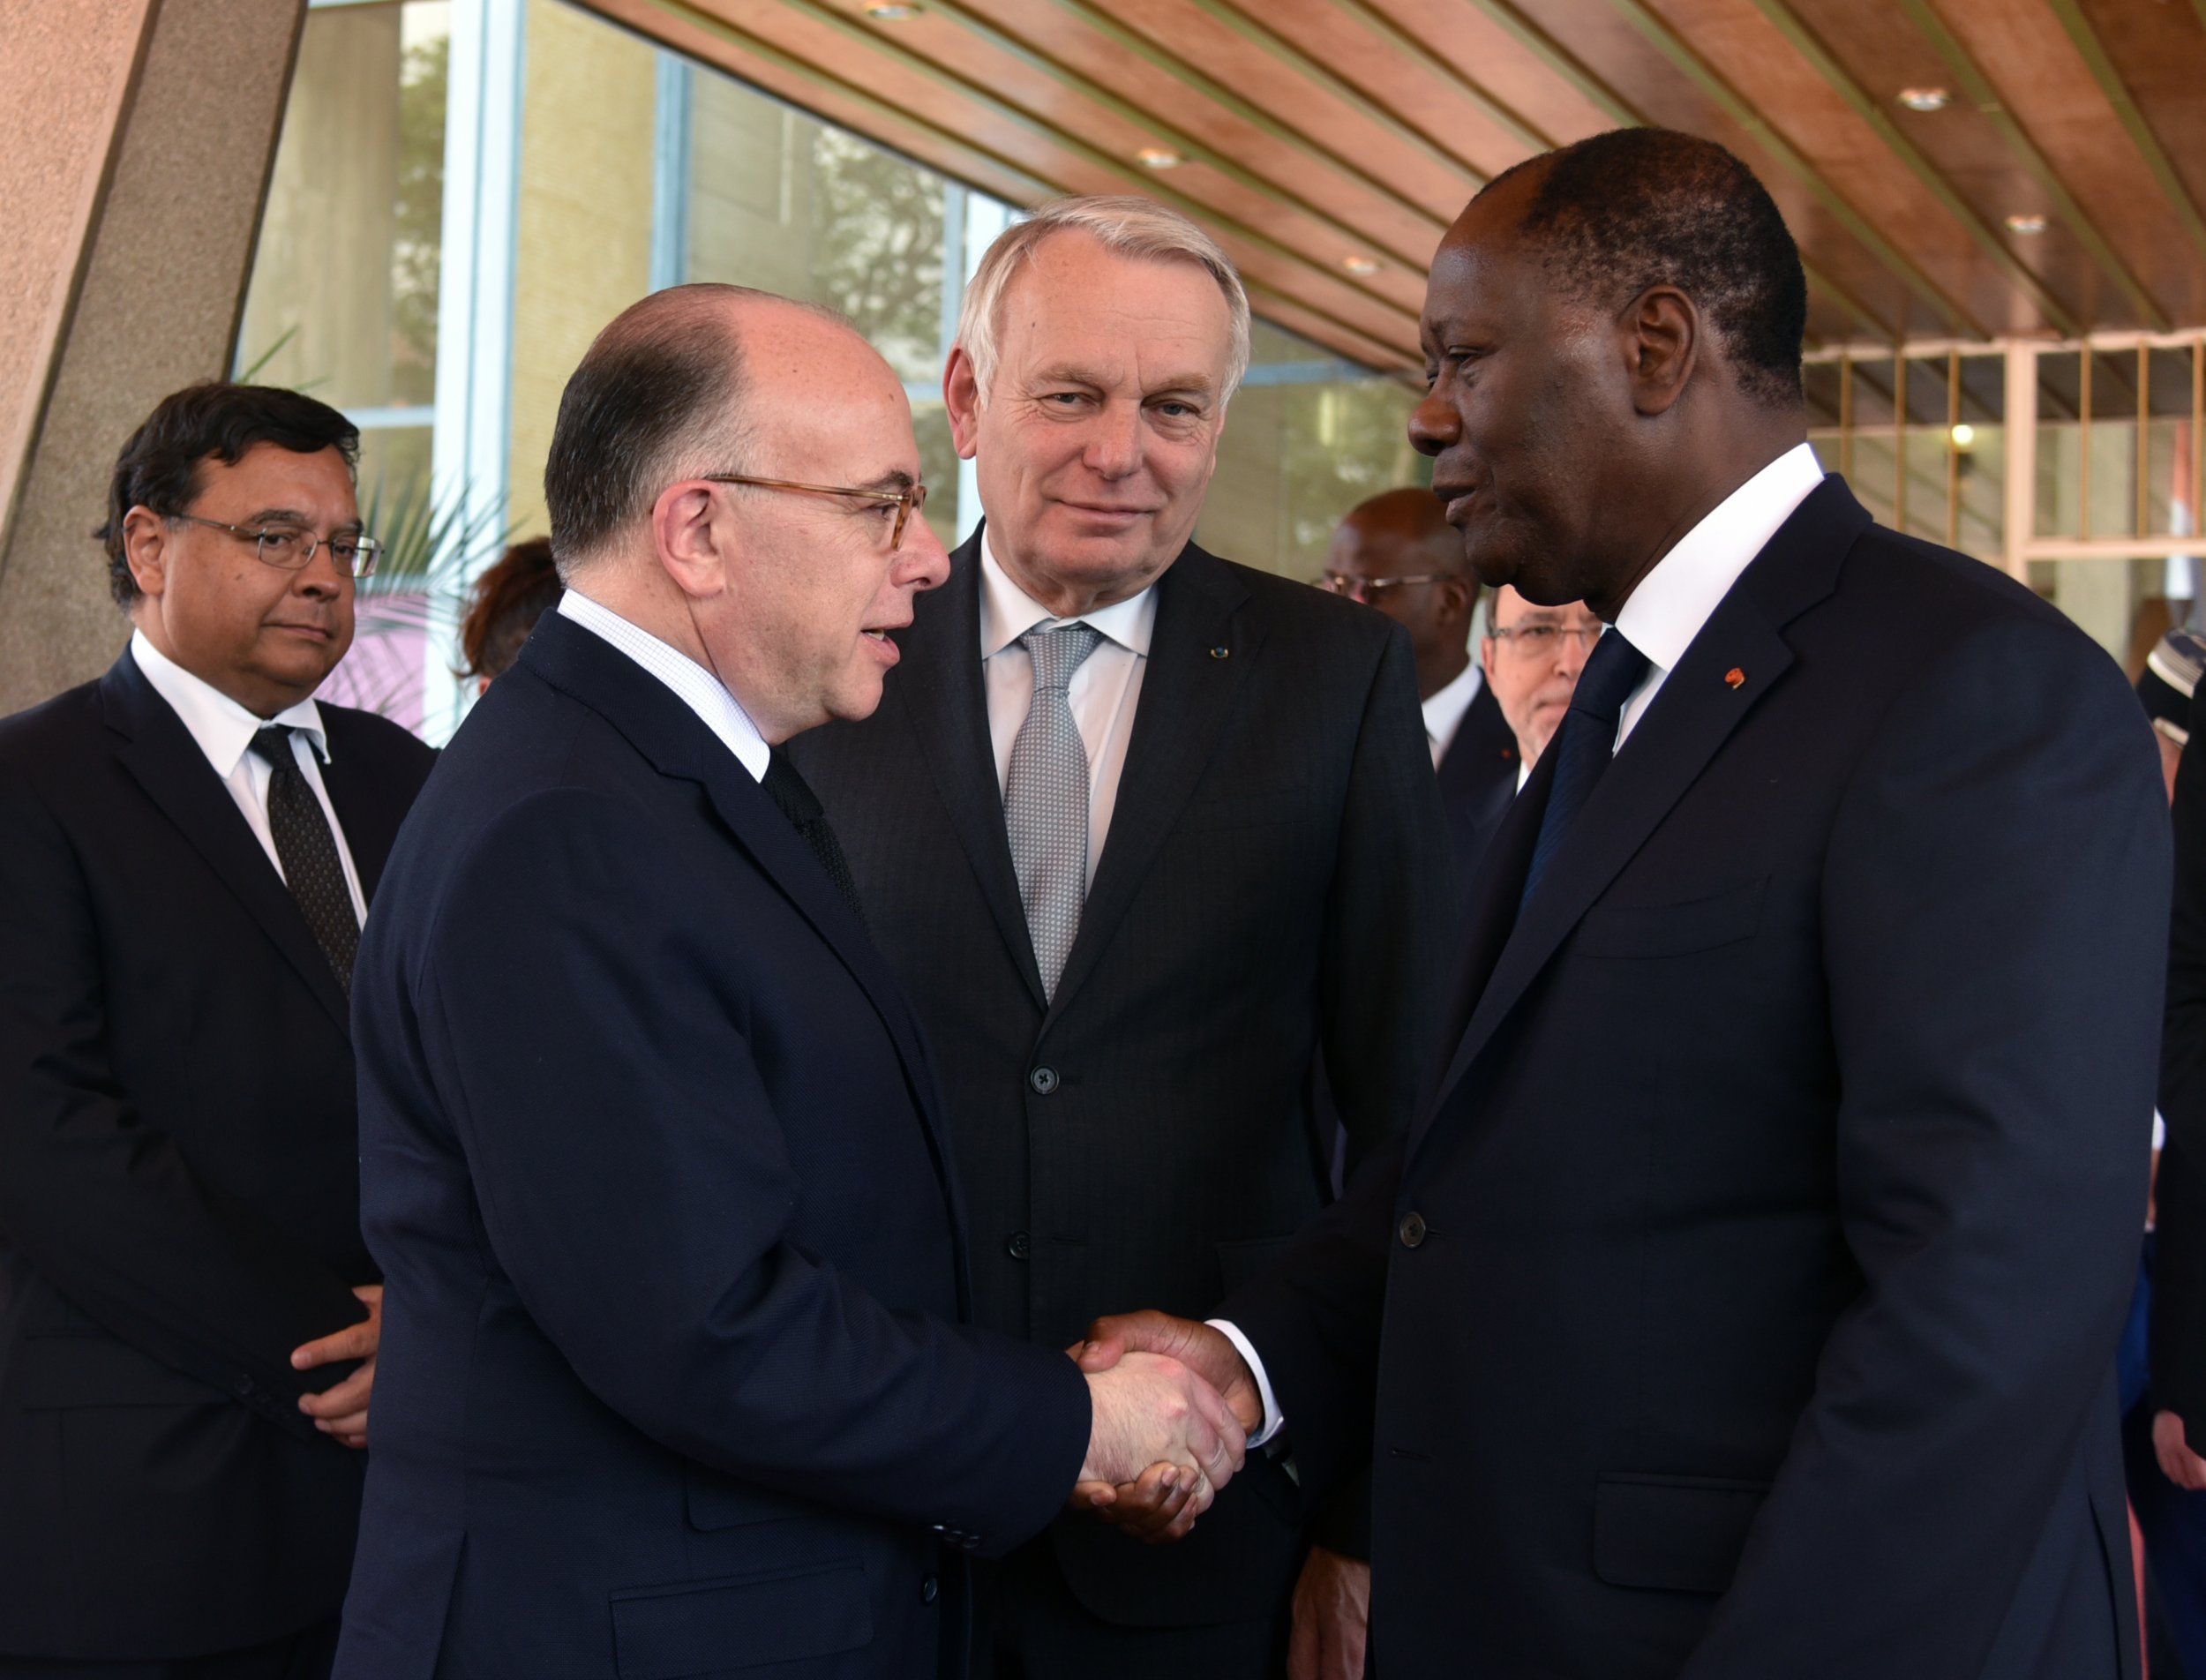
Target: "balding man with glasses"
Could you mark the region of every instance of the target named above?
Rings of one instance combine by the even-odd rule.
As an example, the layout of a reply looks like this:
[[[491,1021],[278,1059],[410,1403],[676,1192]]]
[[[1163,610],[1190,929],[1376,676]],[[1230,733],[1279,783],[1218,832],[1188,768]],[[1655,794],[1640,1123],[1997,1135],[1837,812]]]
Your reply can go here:
[[[356,429],[326,404],[287,390],[210,383],[164,400],[121,452],[101,532],[112,595],[134,626],[129,645],[104,677],[0,723],[0,1676],[8,1680],[303,1680],[327,1673],[357,1525],[381,1292],[359,1230],[355,1073],[347,1010],[354,956],[384,860],[433,755],[397,724],[312,698],[353,638],[355,585],[378,559],[356,506]]]

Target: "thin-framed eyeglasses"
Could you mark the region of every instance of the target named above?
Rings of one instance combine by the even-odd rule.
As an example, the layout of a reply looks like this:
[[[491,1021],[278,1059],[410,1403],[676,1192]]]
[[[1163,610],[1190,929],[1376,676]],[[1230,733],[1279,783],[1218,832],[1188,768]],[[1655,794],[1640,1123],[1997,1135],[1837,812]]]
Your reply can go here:
[[[1450,581],[1452,574],[1424,574],[1394,577],[1372,578],[1340,574],[1328,570],[1314,581],[1317,588],[1370,604],[1390,591],[1407,585],[1434,583]]]
[[[1608,626],[1599,624],[1586,627],[1535,622],[1506,626],[1489,626],[1488,634],[1502,643],[1504,649],[1519,657],[1528,659],[1548,656],[1558,649],[1558,638],[1567,637],[1578,640],[1587,655]]]
[[[698,474],[703,481],[840,498],[856,499],[896,507],[889,551],[898,550],[911,516],[923,509],[927,495],[927,486],[918,483],[901,490],[833,486],[738,474]]]
[[[310,563],[316,553],[326,547],[337,570],[356,579],[371,575],[383,547],[378,540],[360,533],[324,537],[295,527],[271,524],[259,527],[243,527],[187,514],[175,514],[165,517],[221,530],[242,542],[254,544],[257,558],[263,563],[285,570],[299,570]]]

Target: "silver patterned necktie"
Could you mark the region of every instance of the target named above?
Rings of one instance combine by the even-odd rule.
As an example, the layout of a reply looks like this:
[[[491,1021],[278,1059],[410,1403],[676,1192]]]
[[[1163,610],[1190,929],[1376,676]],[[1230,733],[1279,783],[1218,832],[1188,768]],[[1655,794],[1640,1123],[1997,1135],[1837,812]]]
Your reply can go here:
[[[1014,742],[1005,787],[1005,809],[1009,845],[1032,948],[1047,997],[1053,997],[1077,931],[1086,889],[1090,815],[1089,761],[1067,698],[1069,681],[1100,639],[1100,633],[1084,623],[1030,631],[1019,639],[1033,663],[1034,689],[1027,715]]]

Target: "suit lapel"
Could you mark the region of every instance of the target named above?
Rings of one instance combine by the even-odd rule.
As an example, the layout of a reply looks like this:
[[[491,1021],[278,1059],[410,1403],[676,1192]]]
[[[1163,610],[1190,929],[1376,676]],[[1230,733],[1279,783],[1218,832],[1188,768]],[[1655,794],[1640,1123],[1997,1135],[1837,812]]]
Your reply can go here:
[[[933,1073],[906,1001],[874,945],[797,830],[747,770],[678,696],[632,660],[595,634],[553,612],[542,620],[521,656],[538,675],[600,714],[662,775],[699,784],[734,840],[827,944],[869,1000],[903,1060],[944,1191],[955,1202]]]
[[[910,666],[891,678],[951,824],[959,837],[1000,934],[1039,1010],[1046,1002],[1011,858],[987,710],[984,674],[979,653],[980,536],[979,530],[951,556],[951,576],[941,589],[918,600],[913,625],[897,640],[911,656]]]
[[[1480,983],[1478,968],[1467,966],[1459,1001],[1467,1010],[1454,1052],[1419,1114],[1409,1151],[1414,1172],[1441,1106],[1494,1036],[1496,1030],[1594,903],[1699,776],[1734,730],[1775,686],[1795,660],[1780,628],[1834,587],[1839,564],[1868,517],[1835,476],[1808,498],[1719,604],[1595,787],[1519,920],[1508,928],[1552,776],[1552,757],[1545,754],[1494,848],[1525,852],[1515,868],[1495,867],[1488,875],[1475,919],[1493,955],[1490,973]],[[1474,948],[1466,963],[1484,956]]]
[[[395,826],[389,822],[387,810],[379,808],[372,790],[364,785],[356,754],[339,748],[331,715],[337,708],[322,708],[325,730],[329,731],[332,755],[320,765],[322,779],[359,880],[363,899],[371,904],[395,836]]]
[[[1052,1017],[1066,1008],[1114,936],[1155,856],[1209,763],[1262,645],[1262,630],[1238,616],[1248,595],[1222,562],[1190,544],[1159,580],[1156,624],[1106,844],[1051,1009]]]
[[[226,788],[175,712],[152,687],[126,649],[101,681],[101,708],[106,722],[122,739],[116,754],[128,772],[221,879],[311,991],[341,1031],[349,1031],[349,1007],[334,973],[291,895]]]

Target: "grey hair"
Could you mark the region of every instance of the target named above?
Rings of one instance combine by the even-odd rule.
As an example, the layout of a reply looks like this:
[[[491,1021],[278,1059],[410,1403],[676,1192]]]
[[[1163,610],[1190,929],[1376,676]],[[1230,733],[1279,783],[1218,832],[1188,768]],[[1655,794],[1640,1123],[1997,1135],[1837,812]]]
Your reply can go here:
[[[984,255],[962,300],[957,341],[972,364],[980,401],[985,406],[997,361],[997,333],[1002,299],[1014,276],[1049,236],[1066,230],[1085,233],[1114,255],[1136,259],[1192,261],[1211,274],[1227,300],[1230,319],[1227,371],[1221,401],[1230,399],[1245,378],[1250,354],[1249,306],[1241,279],[1230,259],[1213,238],[1189,217],[1144,197],[1092,195],[1049,200],[999,236]]]

